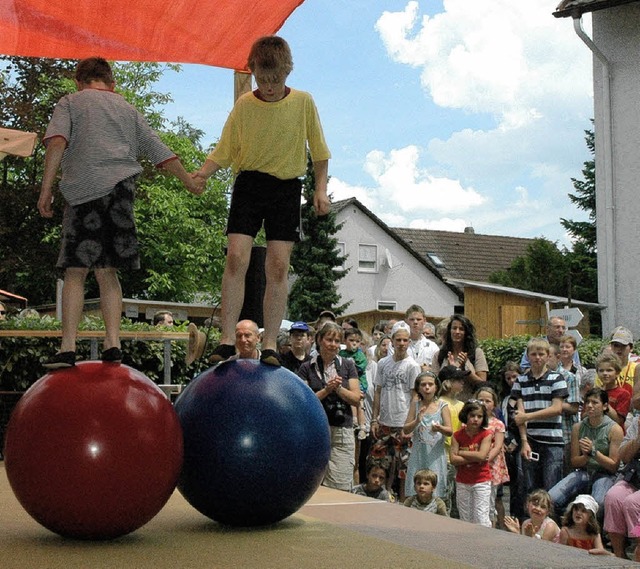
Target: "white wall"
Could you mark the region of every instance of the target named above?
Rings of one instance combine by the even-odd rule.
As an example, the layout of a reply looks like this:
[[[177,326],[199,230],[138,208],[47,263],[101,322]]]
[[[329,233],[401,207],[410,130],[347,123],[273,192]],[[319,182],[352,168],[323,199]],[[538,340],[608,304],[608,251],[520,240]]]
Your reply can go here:
[[[623,325],[633,330],[635,339],[640,337],[640,302],[638,291],[640,284],[640,191],[640,4],[634,4],[593,12],[593,41],[610,63],[611,107],[611,163],[607,164],[607,115],[606,84],[600,62],[594,58],[594,89],[595,115],[599,301],[608,306],[603,315],[603,331],[606,335],[614,326]]]
[[[419,262],[356,206],[348,205],[337,216],[337,223],[345,222],[343,227],[336,235],[337,240],[345,243],[347,258],[345,265],[352,268],[347,275],[337,283],[343,302],[351,300],[347,313],[361,312],[376,309],[378,301],[396,302],[396,309],[402,311],[414,303],[421,305],[430,316],[446,317],[452,314],[454,306],[460,304],[458,296],[436,276]],[[376,273],[358,271],[358,247],[359,243],[377,245],[378,268]],[[386,249],[392,258],[392,268],[386,267]]]

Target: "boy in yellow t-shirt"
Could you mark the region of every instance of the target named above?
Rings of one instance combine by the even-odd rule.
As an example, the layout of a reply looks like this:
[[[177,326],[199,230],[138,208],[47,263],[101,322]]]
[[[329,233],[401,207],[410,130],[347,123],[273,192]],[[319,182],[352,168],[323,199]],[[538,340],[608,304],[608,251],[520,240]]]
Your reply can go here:
[[[276,349],[276,339],[287,304],[289,260],[294,243],[300,239],[301,176],[306,173],[307,147],[311,155],[315,173],[314,209],[319,216],[328,214],[330,203],[327,193],[327,176],[330,153],[325,141],[316,108],[310,94],[287,87],[285,82],[293,67],[291,52],[287,42],[278,36],[267,36],[258,39],[252,46],[248,59],[248,67],[256,80],[257,90],[240,96],[229,116],[218,144],[195,175],[202,183],[220,168],[232,167],[235,178],[227,228],[228,242],[227,259],[222,281],[221,317],[222,327],[220,342],[209,361],[215,363],[226,360],[234,354],[234,329],[244,301],[244,284],[254,238],[264,222],[267,244],[265,268],[266,282],[264,301],[264,331],[260,361],[270,365],[280,365]]]

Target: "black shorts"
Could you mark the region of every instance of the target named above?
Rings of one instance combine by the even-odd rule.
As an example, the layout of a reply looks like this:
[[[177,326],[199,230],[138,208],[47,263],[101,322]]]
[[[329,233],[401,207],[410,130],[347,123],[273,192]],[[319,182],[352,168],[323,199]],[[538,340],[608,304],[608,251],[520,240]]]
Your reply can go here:
[[[57,268],[121,268],[136,269],[140,267],[139,247],[136,231],[133,210],[133,203],[135,192],[135,178],[131,177],[118,183],[110,194],[101,198],[75,206],[67,205],[64,212],[61,249],[57,264]]]
[[[243,171],[237,177],[234,184],[226,233],[231,234],[242,234],[255,237],[264,223],[265,232],[267,241],[275,240],[280,241],[296,242],[300,240],[301,226],[300,210],[301,202],[301,180],[297,178],[286,180],[282,180],[268,174],[256,171]]]

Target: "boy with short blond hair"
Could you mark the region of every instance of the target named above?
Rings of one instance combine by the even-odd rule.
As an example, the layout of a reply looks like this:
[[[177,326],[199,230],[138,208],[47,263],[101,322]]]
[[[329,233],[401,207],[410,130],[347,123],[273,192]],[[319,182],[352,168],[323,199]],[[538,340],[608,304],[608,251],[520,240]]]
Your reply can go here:
[[[448,516],[445,502],[440,498],[433,495],[438,483],[438,477],[436,473],[429,469],[421,469],[416,472],[413,479],[415,495],[406,498],[404,502],[404,506],[444,516]]]
[[[602,385],[602,389],[606,391],[608,398],[608,408],[607,415],[621,426],[624,427],[625,421],[630,408],[632,392],[627,383],[620,385],[618,378],[623,366],[618,356],[614,353],[605,352],[598,357],[595,363],[595,367],[598,378]]]
[[[288,42],[277,36],[265,36],[255,41],[248,58],[248,66],[255,78],[257,89],[240,97],[236,102],[225,124],[220,140],[196,175],[203,182],[221,168],[232,167],[235,179],[227,227],[227,259],[222,281],[222,331],[220,341],[210,360],[214,363],[226,360],[234,353],[233,333],[243,305],[245,280],[254,238],[264,223],[267,245],[265,268],[266,282],[264,301],[264,332],[260,362],[275,366],[281,365],[276,350],[276,339],[287,305],[289,261],[294,243],[300,240],[301,177],[306,174],[308,149],[313,163],[315,183],[313,205],[318,216],[329,214],[330,203],[327,193],[327,176],[330,153],[325,141],[316,107],[310,94],[289,87],[284,83],[294,66]]]
[[[513,419],[519,428],[522,443],[521,451],[525,481],[525,491],[528,493],[537,488],[548,490],[563,478],[564,443],[562,425],[563,402],[569,394],[565,378],[560,372],[548,370],[547,363],[550,349],[547,340],[540,338],[534,338],[529,341],[526,353],[531,366],[524,374],[519,376],[512,388],[511,397],[517,401],[517,410]]]

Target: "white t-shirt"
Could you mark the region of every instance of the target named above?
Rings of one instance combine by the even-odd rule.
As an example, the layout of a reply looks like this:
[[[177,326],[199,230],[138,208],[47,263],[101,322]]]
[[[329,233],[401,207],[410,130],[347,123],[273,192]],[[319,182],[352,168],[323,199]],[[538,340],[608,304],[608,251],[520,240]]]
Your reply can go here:
[[[410,344],[408,350],[408,355],[414,359],[419,365],[425,364],[430,366],[433,359],[439,351],[439,346],[434,342],[422,336],[419,340],[410,340]],[[392,355],[394,352],[393,346],[390,344],[388,348],[388,354]]]
[[[380,359],[374,383],[376,388],[380,388],[380,402],[379,421],[381,425],[392,427],[403,427],[408,414],[411,397],[411,391],[414,385],[415,379],[422,370],[413,358],[407,357],[399,361],[395,361],[392,355]]]
[[[426,365],[430,366],[433,358],[438,352],[439,348],[436,343],[422,336],[422,337],[415,341],[410,339],[410,344],[408,350],[408,354],[420,365],[426,364]]]

